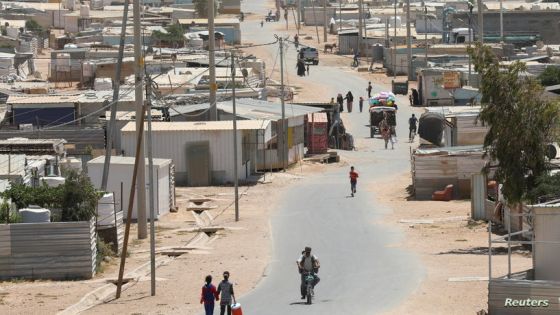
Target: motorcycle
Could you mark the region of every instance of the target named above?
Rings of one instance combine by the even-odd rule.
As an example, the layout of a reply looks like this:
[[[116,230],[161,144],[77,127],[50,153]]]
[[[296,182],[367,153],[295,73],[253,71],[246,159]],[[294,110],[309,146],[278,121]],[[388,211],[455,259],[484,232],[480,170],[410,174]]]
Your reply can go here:
[[[305,272],[304,273],[304,277],[306,288],[306,298],[307,304],[311,305],[313,296],[314,296],[313,285],[315,281],[315,276],[313,272],[307,271]]]

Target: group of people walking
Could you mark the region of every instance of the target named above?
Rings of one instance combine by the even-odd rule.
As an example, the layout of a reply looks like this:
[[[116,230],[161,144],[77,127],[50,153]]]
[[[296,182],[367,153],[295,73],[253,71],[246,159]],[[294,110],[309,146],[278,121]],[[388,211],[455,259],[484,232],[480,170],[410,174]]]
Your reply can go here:
[[[344,102],[346,99],[346,107],[348,112],[351,113],[353,108],[353,105],[354,97],[351,91],[348,91],[344,97],[343,97],[341,93],[338,94],[336,100],[336,104],[334,98],[331,98],[331,105],[338,104],[339,113],[340,112],[344,112]],[[364,101],[365,101],[364,97],[360,96],[359,99],[359,111],[362,112],[363,110]],[[371,82],[368,82],[368,86],[366,90],[368,94],[368,99],[371,98],[372,89],[372,85]]]
[[[348,91],[344,98],[341,93],[338,94],[336,100],[336,104],[338,104],[339,113],[340,112],[344,112],[344,100],[346,100],[346,108],[349,113],[351,113],[353,109],[353,105],[354,97],[351,91]],[[360,96],[359,101],[359,111],[362,112],[363,108],[364,98]],[[335,105],[335,99],[331,97],[331,104]]]
[[[217,287],[212,284],[212,276],[210,275],[206,276],[205,283],[202,288],[200,303],[204,305],[205,315],[214,315],[215,300],[220,302],[220,315],[230,315],[232,311],[232,304],[235,304],[235,297],[232,283],[229,280],[230,273],[226,270],[223,274],[223,280],[219,283]]]

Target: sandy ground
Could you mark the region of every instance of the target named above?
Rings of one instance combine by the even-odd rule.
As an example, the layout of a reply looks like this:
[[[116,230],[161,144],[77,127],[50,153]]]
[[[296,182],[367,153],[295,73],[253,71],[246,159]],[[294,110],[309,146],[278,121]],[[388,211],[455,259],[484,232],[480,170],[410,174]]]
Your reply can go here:
[[[375,185],[376,200],[387,204],[393,211],[378,224],[399,225],[406,234],[401,243],[393,245],[415,251],[421,258],[426,269],[426,276],[419,288],[401,305],[385,314],[473,314],[482,309],[487,309],[487,280],[474,280],[480,277],[488,277],[488,241],[487,224],[483,222],[471,222],[467,220],[470,213],[470,201],[466,200],[446,202],[409,200],[407,189],[410,184],[410,177],[408,173],[404,173],[396,179],[384,180]],[[492,277],[507,275],[507,249],[494,243],[493,247],[501,247],[501,254],[494,254],[492,258]],[[512,256],[512,272],[525,270],[531,267],[530,252],[517,248]],[[434,220],[434,223],[419,224],[417,220]]]

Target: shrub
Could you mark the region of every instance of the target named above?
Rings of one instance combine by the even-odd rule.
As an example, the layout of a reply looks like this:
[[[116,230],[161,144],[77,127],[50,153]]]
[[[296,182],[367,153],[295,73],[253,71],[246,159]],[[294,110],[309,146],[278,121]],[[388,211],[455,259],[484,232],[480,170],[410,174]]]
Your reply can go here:
[[[100,195],[93,186],[88,177],[84,174],[80,174],[74,170],[68,170],[66,176],[66,180],[64,184],[57,187],[49,187],[44,183],[38,187],[31,187],[20,184],[12,184],[11,188],[7,190],[2,194],[5,199],[11,199],[16,205],[18,209],[24,208],[30,205],[36,205],[50,209],[62,209],[60,221],[88,221],[95,216],[97,203]]]

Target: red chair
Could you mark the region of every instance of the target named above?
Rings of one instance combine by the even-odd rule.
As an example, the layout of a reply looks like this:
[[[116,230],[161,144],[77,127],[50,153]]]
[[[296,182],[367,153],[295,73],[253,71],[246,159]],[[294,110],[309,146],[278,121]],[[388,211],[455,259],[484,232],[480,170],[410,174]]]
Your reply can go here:
[[[437,201],[448,201],[452,200],[453,194],[453,185],[449,184],[451,185],[447,185],[444,190],[440,191],[435,191],[432,195],[432,200]]]

